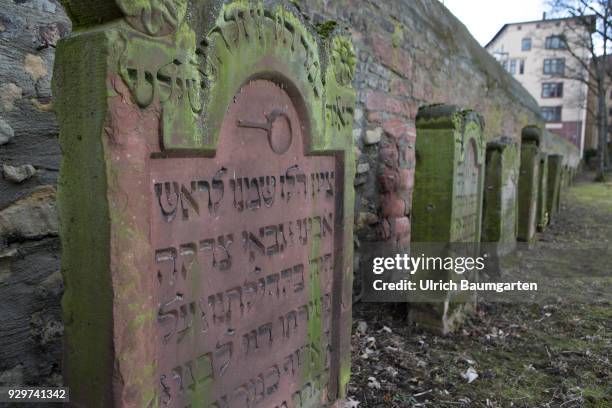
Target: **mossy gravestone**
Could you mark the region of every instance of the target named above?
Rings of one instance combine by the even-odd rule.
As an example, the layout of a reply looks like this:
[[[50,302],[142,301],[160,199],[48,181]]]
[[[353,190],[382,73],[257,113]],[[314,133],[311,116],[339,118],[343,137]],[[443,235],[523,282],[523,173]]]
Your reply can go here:
[[[570,185],[570,178],[571,178],[569,165],[565,164],[562,166],[561,177],[561,185],[562,189],[564,189]]]
[[[65,2],[76,31],[58,46],[54,81],[63,155],[59,191],[61,218],[62,268],[65,279],[65,372],[73,404],[86,407],[324,407],[345,394],[350,364],[354,157],[351,133],[354,97],[350,84],[356,61],[350,40],[338,28],[319,38],[293,7],[282,3],[154,1],[96,1],[97,18],[91,15],[91,0]]]
[[[412,242],[416,244],[441,243],[479,243],[481,238],[481,230],[485,153],[482,118],[475,112],[446,105],[433,105],[420,108],[417,117],[417,128],[415,182],[412,207]],[[463,314],[464,305],[472,303],[473,298],[457,298],[454,293],[445,293],[434,303],[418,303],[410,305],[410,318],[419,322],[422,326],[445,333],[452,330]],[[463,277],[452,271],[435,271],[429,276],[422,276],[418,279],[430,279],[457,280]]]
[[[486,167],[484,187],[482,241],[492,245],[498,256],[504,255],[512,251],[516,246],[517,222],[517,201],[519,162],[520,158],[517,144],[510,140],[488,142],[486,154]]]
[[[531,243],[536,239],[535,235],[538,218],[537,215],[538,197],[538,193],[540,181],[540,150],[541,130],[535,126],[528,126],[523,129],[522,135],[519,182],[518,205],[519,211],[517,240],[525,242]]]
[[[563,159],[563,155],[548,155],[548,169],[547,173],[548,177],[547,184],[547,207],[550,220],[552,220],[553,216],[559,212],[561,188],[561,175]]]
[[[541,152],[540,157],[540,170],[538,192],[537,215],[537,227],[539,231],[543,231],[548,224],[549,218],[549,214],[547,205],[548,187],[547,189],[548,177],[548,156],[545,152]]]

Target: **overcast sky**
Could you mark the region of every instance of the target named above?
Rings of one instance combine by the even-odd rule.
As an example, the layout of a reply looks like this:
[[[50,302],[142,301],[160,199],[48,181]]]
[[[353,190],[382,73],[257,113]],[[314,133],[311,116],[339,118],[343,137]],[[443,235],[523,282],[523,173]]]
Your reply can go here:
[[[543,11],[547,9],[543,0],[440,0],[469,30],[479,43],[484,46],[505,23],[536,20],[541,19]]]

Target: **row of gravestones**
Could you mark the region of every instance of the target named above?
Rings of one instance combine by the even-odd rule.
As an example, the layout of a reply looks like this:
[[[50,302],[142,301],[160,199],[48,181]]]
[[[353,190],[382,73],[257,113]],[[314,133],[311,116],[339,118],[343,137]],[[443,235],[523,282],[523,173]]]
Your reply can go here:
[[[280,2],[213,1],[206,5],[184,1],[75,0],[64,2],[76,30],[58,46],[54,76],[55,103],[61,128],[62,163],[58,195],[61,225],[65,336],[64,371],[75,407],[316,407],[329,405],[345,394],[350,372],[350,353],[355,161],[351,130],[355,96],[350,84],[356,64],[350,38],[339,28],[316,35],[293,6]],[[480,116],[441,105],[419,111],[418,163],[413,209],[413,241],[481,241],[481,203],[485,202],[485,237],[508,247],[515,236],[514,222],[517,147],[498,143],[485,152]],[[522,143],[518,230],[534,230],[521,224],[535,218],[540,159],[537,140]],[[558,169],[552,156],[547,181],[555,189],[549,202],[558,209]],[[522,195],[529,204],[529,216],[523,216]],[[483,191],[485,176],[492,187]]]
[[[547,153],[542,147],[542,130],[535,125],[523,128],[520,146],[511,138],[485,144],[483,120],[475,112],[446,105],[432,105],[420,109],[417,118],[416,166],[412,208],[412,241],[418,243],[466,243],[460,250],[480,254],[485,253],[479,243],[486,243],[487,255],[498,259],[516,249],[518,241],[531,245],[536,240],[536,231],[543,231],[559,211],[562,188],[573,181],[576,169],[565,163],[562,155]],[[457,299],[450,290],[434,303],[420,302],[409,306],[410,318],[426,328],[444,333],[453,330],[469,308],[475,304],[475,298]],[[449,271],[435,278],[453,279],[458,276]],[[431,273],[423,278],[432,279]],[[458,247],[451,249],[456,253]]]

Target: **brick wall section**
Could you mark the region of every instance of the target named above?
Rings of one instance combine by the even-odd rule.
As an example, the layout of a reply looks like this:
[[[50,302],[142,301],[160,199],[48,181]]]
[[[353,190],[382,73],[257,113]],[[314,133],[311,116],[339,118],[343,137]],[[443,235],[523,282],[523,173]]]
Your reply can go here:
[[[424,0],[293,0],[314,23],[331,19],[350,26],[359,59],[354,85],[358,92],[354,134],[359,154],[356,183],[357,247],[360,241],[387,241],[406,245],[410,239],[410,211],[414,172],[415,118],[418,106],[434,102],[449,103],[478,110],[485,117],[487,141],[505,136],[519,139],[522,125],[538,121],[537,104],[475,41],[466,30],[438,1]],[[4,166],[0,180],[0,309],[4,312],[0,318],[0,384],[47,384],[60,382],[61,326],[60,314],[61,281],[54,198],[60,154],[49,86],[55,42],[69,31],[70,23],[56,0],[0,0],[0,166]],[[354,260],[359,263],[359,246]]]

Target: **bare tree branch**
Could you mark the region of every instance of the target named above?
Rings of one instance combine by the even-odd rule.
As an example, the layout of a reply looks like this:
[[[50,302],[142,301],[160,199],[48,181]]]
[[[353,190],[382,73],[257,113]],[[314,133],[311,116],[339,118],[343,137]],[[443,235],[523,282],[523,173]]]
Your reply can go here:
[[[594,94],[596,101],[595,106],[589,106],[588,99],[585,107],[587,114],[596,119],[599,156],[599,173],[603,177],[607,152],[608,136],[608,90],[612,82],[612,61],[609,57],[609,48],[612,43],[612,0],[547,0],[548,5],[551,12],[561,18],[565,18],[564,25],[565,50],[576,63],[578,68],[568,66],[565,73],[559,77],[585,84],[590,93]]]

